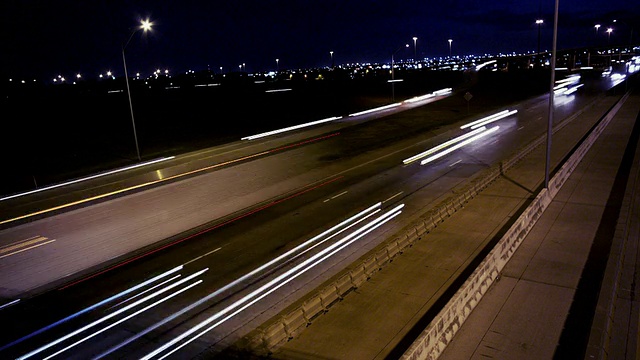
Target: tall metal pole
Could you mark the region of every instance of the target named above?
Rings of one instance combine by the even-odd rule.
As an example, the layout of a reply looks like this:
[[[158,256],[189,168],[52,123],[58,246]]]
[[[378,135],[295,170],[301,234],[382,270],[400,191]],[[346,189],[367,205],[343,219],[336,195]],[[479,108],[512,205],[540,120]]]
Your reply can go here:
[[[552,53],[552,57],[550,65],[551,69],[551,73],[549,97],[549,107],[548,114],[547,133],[546,156],[545,169],[545,188],[549,188],[550,158],[551,154],[552,134],[554,106],[555,69],[556,61],[557,34],[558,18],[559,0],[555,0],[554,23],[553,34]]]
[[[125,52],[125,48],[123,46],[122,51],[122,53],[124,68],[126,84],[127,92],[129,103],[130,110],[133,129],[136,150],[138,161],[141,161],[141,159],[138,142],[135,123],[134,119],[134,115],[132,107],[132,102],[130,93],[130,89],[128,80],[128,76],[126,64]]]
[[[392,80],[392,101],[395,101],[395,86],[394,67],[394,57],[395,53],[392,54],[391,63],[391,70]]]

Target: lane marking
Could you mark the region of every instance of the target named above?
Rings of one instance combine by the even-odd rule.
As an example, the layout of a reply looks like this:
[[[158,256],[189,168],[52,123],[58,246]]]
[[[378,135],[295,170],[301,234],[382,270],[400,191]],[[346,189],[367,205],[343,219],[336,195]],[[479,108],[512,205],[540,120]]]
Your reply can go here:
[[[334,199],[347,193],[349,191],[343,191],[343,192],[336,195],[330,198],[330,199]]]
[[[522,126],[517,129],[518,131],[524,129],[524,126]]]
[[[221,250],[221,247],[218,247],[218,248],[203,255],[197,257],[189,261],[184,263],[184,265],[186,265],[190,263],[194,262],[205,257],[218,251]]]
[[[73,180],[57,184],[44,187],[29,191],[7,196],[0,198],[0,201],[2,201],[35,193],[52,189],[76,183],[93,179],[133,169],[140,167],[157,163],[173,159],[176,157],[174,156],[170,156],[141,163],[132,165],[117,169]]]
[[[401,191],[396,194],[387,199],[382,202],[383,203],[387,202],[400,195],[404,192],[402,191]]]
[[[231,219],[210,227],[188,236],[142,254],[114,265],[96,273],[85,277],[57,289],[59,290],[63,290],[100,275],[152,254],[190,239],[221,227],[258,212],[308,192],[334,182],[343,178],[345,176],[338,176],[330,180],[325,181],[319,184],[300,191],[285,198],[279,199]]]
[[[454,166],[462,161],[460,158],[459,160],[449,165],[449,167],[453,167]]]
[[[0,221],[0,225],[55,211],[96,200],[152,185],[163,182],[180,178],[186,176],[209,170],[238,162],[272,153],[293,147],[298,146],[317,141],[326,139],[340,134],[340,132],[298,143],[250,155],[198,169],[175,175],[162,179],[156,180],[103,194],[61,205],[12,218]]]
[[[34,245],[17,251],[11,252],[11,253],[0,256],[0,259],[14,255],[29,250],[48,244],[56,241],[57,240],[53,239],[51,240]]]
[[[38,235],[36,235],[23,240],[22,240],[0,247],[0,254],[11,251],[11,250],[15,249],[45,240],[48,238]]]

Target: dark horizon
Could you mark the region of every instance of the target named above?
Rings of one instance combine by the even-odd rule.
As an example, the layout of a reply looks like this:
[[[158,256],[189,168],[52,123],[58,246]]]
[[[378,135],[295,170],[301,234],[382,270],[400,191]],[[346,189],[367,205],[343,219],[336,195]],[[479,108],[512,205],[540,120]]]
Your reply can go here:
[[[390,5],[379,1],[325,1],[320,4],[310,1],[236,4],[193,1],[187,4],[162,1],[129,3],[125,1],[95,1],[90,3],[73,0],[47,3],[31,0],[26,1],[10,0],[2,3],[6,53],[1,71],[8,77],[44,80],[62,74],[68,76],[79,73],[93,78],[109,70],[118,76],[123,74],[121,47],[140,20],[148,18],[155,24],[151,33],[135,33],[126,50],[129,72],[148,75],[155,69],[169,69],[173,73],[210,69],[218,73],[220,65],[224,72],[237,71],[240,64],[244,63],[248,72],[331,66],[331,50],[335,64],[362,62],[389,62],[391,52],[405,44],[411,45],[397,53],[397,59],[417,58],[449,56],[449,38],[453,39],[451,55],[490,54],[535,51],[537,46],[537,26],[534,19],[541,18],[546,22],[541,26],[541,50],[551,49],[554,0],[525,4],[513,1],[507,4],[479,4],[457,1],[424,3],[413,1]],[[629,43],[631,30],[639,27],[640,5],[618,0],[606,1],[560,1],[558,49],[613,44],[625,45]],[[609,40],[605,31],[614,19],[619,19]],[[597,23],[603,24],[597,36],[593,25]],[[418,38],[414,47],[413,36]]]

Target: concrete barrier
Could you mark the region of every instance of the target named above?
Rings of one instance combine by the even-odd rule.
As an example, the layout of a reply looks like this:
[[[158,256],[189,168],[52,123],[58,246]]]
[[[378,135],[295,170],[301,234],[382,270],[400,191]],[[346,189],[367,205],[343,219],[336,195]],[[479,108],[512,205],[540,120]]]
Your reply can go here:
[[[463,208],[465,203],[474,198],[491,183],[546,140],[546,135],[542,135],[513,154],[497,165],[493,166],[466,182],[449,197],[429,210],[389,239],[397,245],[396,250],[388,251],[385,257],[379,250],[356,263],[337,276],[340,278],[347,273],[354,288],[358,288],[385,264],[389,262],[422,237],[430,232],[454,213]],[[246,337],[245,342],[255,354],[269,354],[287,341],[291,339],[280,317],[267,322]],[[337,290],[335,281],[311,293],[305,298],[297,302],[302,304],[286,310],[286,315],[301,308],[309,326],[319,316],[327,311],[329,307],[346,295]],[[475,291],[475,287],[464,287],[460,289],[471,296],[468,302],[458,299],[456,311],[445,314],[450,321],[440,318],[438,327],[446,340],[452,337],[462,323],[458,317],[458,311],[466,318],[481,296]],[[488,288],[500,271],[489,267],[483,270],[485,275],[475,283],[483,289]],[[572,121],[590,107],[586,107],[570,117],[565,119],[554,127],[554,133]],[[508,257],[515,251],[514,244],[511,244],[504,255]],[[421,345],[415,350],[422,354],[429,347]],[[443,350],[446,343],[436,341],[435,344]],[[440,333],[435,334],[427,333],[425,339],[431,339]],[[378,262],[378,252],[384,261]],[[382,247],[392,246],[385,242]]]
[[[550,181],[548,189],[543,189],[494,247],[472,274],[410,347],[400,359],[407,360],[437,359],[494,281],[565,182],[582,159],[601,134],[627,98],[627,93],[618,102],[599,122],[563,165]]]

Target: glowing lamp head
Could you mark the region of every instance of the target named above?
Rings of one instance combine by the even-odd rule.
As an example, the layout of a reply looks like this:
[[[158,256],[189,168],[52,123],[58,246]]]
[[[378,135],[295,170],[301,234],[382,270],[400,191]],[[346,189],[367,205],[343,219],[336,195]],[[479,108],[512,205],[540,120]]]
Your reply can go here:
[[[597,29],[598,29],[602,26],[600,24],[596,24],[594,27]]]
[[[613,31],[613,29],[611,28],[609,28],[605,31],[608,33],[614,32]]]
[[[144,32],[149,31],[150,31],[152,27],[152,23],[147,19],[146,20],[142,20],[141,23],[140,27]]]
[[[539,24],[543,24],[544,22],[544,20],[542,19],[537,19],[535,23],[539,25]]]

